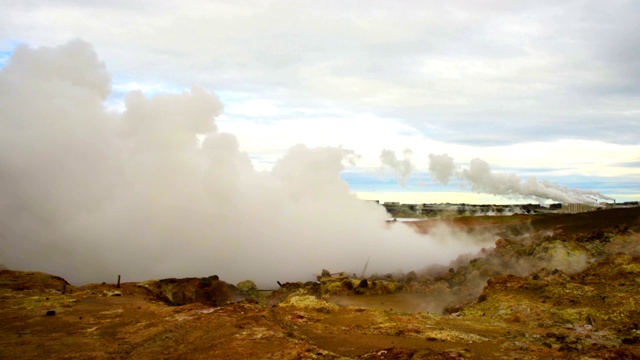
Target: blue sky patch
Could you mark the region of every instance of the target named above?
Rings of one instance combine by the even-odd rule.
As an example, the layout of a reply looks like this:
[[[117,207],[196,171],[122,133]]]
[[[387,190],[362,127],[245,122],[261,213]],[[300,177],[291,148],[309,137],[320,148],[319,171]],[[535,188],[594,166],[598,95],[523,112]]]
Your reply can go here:
[[[15,51],[16,47],[24,43],[17,40],[5,40],[0,43],[0,69],[5,67],[11,57]]]

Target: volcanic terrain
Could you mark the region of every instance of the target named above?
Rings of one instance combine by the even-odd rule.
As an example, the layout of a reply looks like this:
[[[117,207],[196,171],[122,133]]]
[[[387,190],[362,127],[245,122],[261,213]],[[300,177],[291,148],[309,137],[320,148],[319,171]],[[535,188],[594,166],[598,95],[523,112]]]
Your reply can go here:
[[[281,283],[275,291],[261,291],[250,280],[231,285],[214,275],[203,278],[149,280],[141,283],[106,283],[75,286],[60,277],[46,273],[0,270],[0,358],[5,359],[440,359],[640,359],[640,207],[592,211],[579,214],[468,217],[437,221],[394,223],[389,226],[414,226],[418,232],[427,233],[442,225],[474,233],[495,234],[495,246],[461,258],[447,268],[427,267],[404,274],[377,274],[365,277],[324,270],[314,282]]]

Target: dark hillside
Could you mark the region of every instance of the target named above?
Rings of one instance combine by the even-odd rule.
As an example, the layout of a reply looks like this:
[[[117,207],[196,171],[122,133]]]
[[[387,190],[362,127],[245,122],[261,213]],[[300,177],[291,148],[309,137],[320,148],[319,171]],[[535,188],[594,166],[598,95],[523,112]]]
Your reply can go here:
[[[598,230],[605,231],[612,231],[616,229],[623,230],[631,230],[635,232],[640,231],[640,207],[634,207],[630,208],[621,208],[591,211],[582,213],[572,214],[547,215],[536,217],[532,220],[531,224],[534,230],[538,231],[547,230],[554,230],[554,232],[561,232],[567,235],[590,232]]]

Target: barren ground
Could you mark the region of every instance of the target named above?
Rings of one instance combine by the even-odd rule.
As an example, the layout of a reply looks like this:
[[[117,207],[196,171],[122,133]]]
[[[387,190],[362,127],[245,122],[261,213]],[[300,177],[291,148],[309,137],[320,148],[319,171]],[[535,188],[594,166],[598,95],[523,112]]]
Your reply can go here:
[[[572,215],[460,218],[448,222],[471,231],[493,231],[501,233],[503,238],[491,254],[434,278],[418,274],[400,279],[374,279],[326,278],[314,284],[287,284],[271,295],[242,291],[213,278],[178,281],[116,284],[67,285],[63,294],[64,279],[52,275],[34,272],[0,271],[0,359],[312,359],[510,359],[565,358],[569,359],[640,358],[640,208],[601,211]],[[569,259],[576,254],[584,254],[588,260],[584,268],[572,273],[552,268],[535,268],[524,274],[501,272],[499,266],[529,258],[545,261],[545,257],[559,254]],[[471,294],[470,300],[449,306],[444,314],[420,305],[421,298],[427,303],[443,294]],[[479,278],[482,282],[480,293],[474,293],[471,283]],[[419,223],[414,225],[426,233],[434,223]],[[177,301],[178,297],[187,305],[171,306],[167,302]],[[524,231],[535,231],[523,240]]]

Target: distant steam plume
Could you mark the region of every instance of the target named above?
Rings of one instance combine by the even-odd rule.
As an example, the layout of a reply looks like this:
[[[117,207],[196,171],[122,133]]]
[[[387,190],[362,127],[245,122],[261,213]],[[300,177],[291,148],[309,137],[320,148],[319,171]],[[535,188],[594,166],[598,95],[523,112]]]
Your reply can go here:
[[[108,112],[104,106],[110,90],[110,76],[89,44],[76,40],[59,47],[34,49],[20,45],[0,74],[0,262],[13,269],[48,271],[62,276],[73,282],[108,281],[121,273],[128,282],[152,278],[219,275],[226,281],[250,279],[270,288],[277,281],[302,280],[325,268],[337,271],[359,272],[369,257],[368,271],[382,273],[422,268],[433,263],[445,263],[464,252],[477,251],[480,246],[462,238],[432,237],[417,234],[405,226],[387,226],[384,208],[356,199],[339,176],[349,152],[338,148],[309,148],[303,145],[294,146],[276,163],[271,172],[255,172],[247,154],[240,151],[235,135],[217,132],[214,119],[224,108],[216,96],[198,87],[177,95],[164,94],[149,98],[139,91],[127,94],[124,113]],[[400,161],[385,151],[381,159],[405,178],[412,168],[408,155]],[[201,147],[196,136],[206,134]]]
[[[414,168],[411,159],[413,152],[409,149],[405,149],[403,152],[403,159],[398,159],[394,151],[390,150],[384,149],[381,153],[379,158],[381,162],[382,170],[386,167],[390,168],[394,172],[399,183],[404,186],[407,179],[410,175]]]
[[[596,203],[598,199],[614,200],[598,192],[587,190],[573,189],[546,181],[538,181],[535,177],[531,176],[523,180],[515,174],[501,173],[494,173],[487,162],[481,159],[471,159],[469,167],[458,171],[454,170],[453,159],[445,154],[441,155],[429,154],[429,169],[434,180],[446,185],[453,174],[469,184],[474,191],[481,193],[486,193],[514,198],[534,199],[539,201],[550,200],[566,203]]]
[[[453,173],[455,168],[453,158],[445,154],[439,155],[433,154],[429,154],[429,170],[435,180],[444,185],[446,185],[449,183],[449,179]]]

